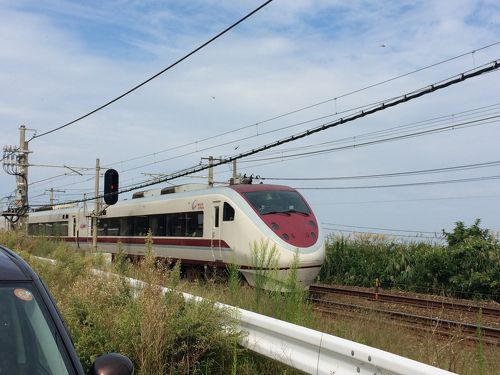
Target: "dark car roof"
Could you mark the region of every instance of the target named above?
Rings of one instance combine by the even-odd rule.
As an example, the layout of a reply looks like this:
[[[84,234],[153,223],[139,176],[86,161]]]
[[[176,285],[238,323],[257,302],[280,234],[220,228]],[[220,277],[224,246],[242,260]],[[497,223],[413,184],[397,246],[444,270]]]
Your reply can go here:
[[[14,253],[1,246],[0,247],[0,281],[28,281],[33,279],[32,272],[27,264],[18,256]]]

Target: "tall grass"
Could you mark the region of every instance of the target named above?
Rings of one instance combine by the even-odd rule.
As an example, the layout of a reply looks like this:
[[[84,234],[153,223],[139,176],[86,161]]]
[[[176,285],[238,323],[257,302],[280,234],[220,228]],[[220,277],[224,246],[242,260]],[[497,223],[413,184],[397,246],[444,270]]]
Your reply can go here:
[[[35,254],[38,246],[45,254],[60,260],[57,267],[30,258],[30,254],[24,252],[23,256],[36,267],[54,295],[73,335],[78,352],[86,368],[96,356],[108,351],[117,351],[129,356],[137,366],[138,374],[296,374],[300,372],[248,351],[238,345],[238,335],[234,329],[234,320],[223,312],[216,310],[210,302],[200,305],[186,303],[179,295],[178,288],[208,298],[293,322],[462,374],[500,374],[500,347],[464,341],[459,334],[447,340],[431,333],[422,336],[385,320],[383,316],[368,314],[364,317],[349,315],[323,316],[313,310],[307,299],[307,294],[296,281],[296,268],[293,261],[287,277],[279,283],[281,289],[286,285],[288,292],[275,289],[260,291],[258,305],[256,290],[240,282],[237,263],[228,268],[229,282],[222,283],[218,280],[192,283],[180,280],[180,264],[169,267],[150,256],[137,265],[129,263],[124,253],[115,257],[116,263],[107,267],[100,256],[86,256],[57,242],[45,240],[33,240],[22,235],[0,232],[0,244],[10,240],[10,247],[16,250],[26,249]],[[150,281],[151,285],[160,284],[173,288],[177,291],[163,296],[155,287],[144,288],[134,297],[128,285],[115,278],[103,279],[90,275],[86,270],[97,266]],[[350,244],[346,242],[344,250],[348,258]],[[266,246],[261,246],[261,251],[269,251]],[[365,271],[373,267],[365,263]],[[270,277],[263,274],[263,279],[269,281]],[[341,271],[350,267],[338,266]],[[277,271],[270,268],[271,275]]]
[[[69,328],[78,354],[86,371],[97,356],[107,352],[119,352],[129,357],[135,364],[138,374],[249,374],[296,374],[301,373],[276,362],[256,355],[238,345],[241,335],[236,328],[236,321],[232,314],[217,307],[208,300],[201,302],[186,302],[178,290],[180,275],[180,263],[171,267],[155,259],[151,251],[136,265],[132,265],[122,252],[115,257],[116,261],[112,266],[106,265],[102,256],[78,252],[61,242],[50,240],[33,240],[21,234],[9,233],[0,233],[0,242],[19,252],[37,271],[55,298]],[[147,282],[141,290],[134,292],[124,280],[116,277],[96,277],[88,271],[95,267],[125,274],[134,273]],[[58,260],[56,265],[41,261],[32,255],[42,255]],[[156,285],[165,285],[174,289],[171,293],[163,294]],[[37,251],[39,243],[43,243],[43,254]]]
[[[397,242],[383,236],[329,236],[327,241],[325,262],[320,273],[321,282],[369,287],[373,286],[374,280],[378,277],[383,287],[469,298],[493,299],[500,302],[500,244],[493,239],[470,238],[461,243],[448,246],[422,242]]]

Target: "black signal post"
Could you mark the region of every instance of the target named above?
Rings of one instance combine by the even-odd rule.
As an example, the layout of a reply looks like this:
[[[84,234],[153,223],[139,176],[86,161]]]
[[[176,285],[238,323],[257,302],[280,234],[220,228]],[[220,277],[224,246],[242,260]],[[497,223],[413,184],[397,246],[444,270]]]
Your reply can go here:
[[[109,169],[105,171],[104,180],[104,200],[106,204],[110,205],[114,205],[118,201],[119,179],[119,173],[114,169]]]

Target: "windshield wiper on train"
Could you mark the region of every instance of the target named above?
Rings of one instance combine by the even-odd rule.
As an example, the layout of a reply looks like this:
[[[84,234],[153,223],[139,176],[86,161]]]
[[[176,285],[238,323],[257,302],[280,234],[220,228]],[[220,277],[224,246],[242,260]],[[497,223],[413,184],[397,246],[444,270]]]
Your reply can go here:
[[[292,215],[287,211],[269,211],[267,212],[263,212],[262,215],[277,214],[284,214],[288,216]]]
[[[296,213],[301,214],[305,216],[310,216],[310,214],[306,212],[296,210],[292,209],[289,209],[289,210],[285,212],[290,213]]]

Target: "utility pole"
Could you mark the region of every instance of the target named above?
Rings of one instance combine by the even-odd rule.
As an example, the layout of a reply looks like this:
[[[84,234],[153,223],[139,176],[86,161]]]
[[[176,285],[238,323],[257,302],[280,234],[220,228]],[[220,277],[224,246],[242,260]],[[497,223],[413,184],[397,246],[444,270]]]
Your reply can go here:
[[[92,242],[93,251],[96,252],[97,250],[97,223],[99,212],[99,188],[100,166],[100,161],[98,157],[96,160],[96,168],[95,187],[95,191],[94,210],[92,216],[93,223],[92,228],[92,233],[93,237]]]
[[[208,160],[208,166],[209,164],[208,173],[208,185],[211,187],[213,187],[214,181],[214,174],[213,169],[214,161],[221,161],[221,159],[219,158],[215,158],[212,156],[207,157],[209,158],[201,158],[203,162],[203,160]]]
[[[25,138],[26,134],[26,126],[21,125],[19,129],[20,130],[19,147],[11,146],[5,146],[3,150],[3,167],[6,173],[16,176],[16,189],[14,205],[5,212],[1,214],[6,217],[17,230],[27,231],[27,222],[29,205],[28,200],[28,156],[29,152],[28,147],[28,143]]]
[[[47,189],[46,191],[50,192],[50,206],[54,206],[54,192],[59,192],[63,193],[67,191],[63,190],[57,190],[53,188],[49,188],[51,189]]]
[[[20,131],[20,138],[18,160],[18,171],[16,179],[17,183],[16,194],[16,203],[17,207],[22,208],[18,223],[18,229],[27,232],[28,206],[28,143],[25,139],[26,127],[22,124],[19,129]]]
[[[214,159],[213,156],[209,156],[208,161],[209,161],[208,178],[208,184],[211,188],[212,187],[214,182],[213,177],[213,163]]]
[[[237,180],[237,160],[235,160],[237,159],[233,160],[233,170],[232,177],[235,184]]]

